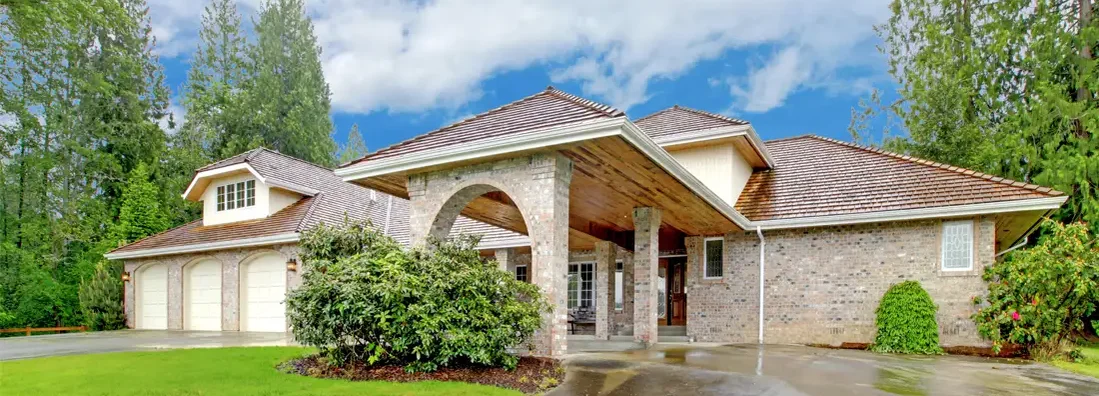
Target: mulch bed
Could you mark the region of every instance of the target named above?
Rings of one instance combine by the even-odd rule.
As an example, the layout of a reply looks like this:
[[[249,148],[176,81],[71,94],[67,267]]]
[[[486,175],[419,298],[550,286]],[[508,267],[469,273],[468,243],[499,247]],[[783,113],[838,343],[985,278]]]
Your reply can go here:
[[[320,378],[333,378],[351,380],[376,380],[396,382],[411,382],[432,380],[439,381],[454,381],[494,386],[518,390],[527,394],[540,393],[559,385],[564,379],[565,371],[559,360],[545,358],[521,357],[515,370],[511,371],[501,368],[492,368],[469,364],[450,367],[443,367],[434,372],[422,373],[407,373],[403,366],[386,365],[382,366],[369,366],[359,363],[344,367],[331,366],[324,362],[319,356],[313,355],[285,362],[279,366],[280,370],[291,373]]]
[[[979,347],[963,346],[943,347],[945,354],[987,357],[1012,358],[1028,358],[1023,348],[1016,345],[1004,345],[999,354],[993,353],[992,347]],[[869,350],[870,343],[858,343],[844,342],[837,346],[826,344],[809,344],[808,346],[821,348],[838,349]]]

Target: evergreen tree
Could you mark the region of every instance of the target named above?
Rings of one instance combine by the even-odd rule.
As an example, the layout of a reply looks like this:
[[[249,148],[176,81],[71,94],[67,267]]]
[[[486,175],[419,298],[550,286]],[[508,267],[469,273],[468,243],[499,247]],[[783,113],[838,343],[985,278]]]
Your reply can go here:
[[[102,261],[97,266],[93,277],[81,283],[79,291],[80,305],[86,326],[92,330],[113,330],[125,328],[125,316],[122,301],[122,282],[120,278],[121,272],[118,265],[108,261]]]
[[[352,125],[346,144],[343,146],[338,155],[337,163],[341,164],[345,164],[362,157],[367,154],[368,150],[357,124]]]
[[[330,90],[324,78],[320,61],[320,51],[311,22],[305,14],[303,0],[268,0],[260,10],[258,20],[254,21],[257,42],[248,49],[249,78],[244,87],[247,107],[252,115],[250,126],[259,137],[260,144],[292,156],[323,165],[331,165],[336,146],[331,137],[333,126],[330,117]],[[256,142],[239,141],[229,143],[229,152],[238,153],[254,147]]]
[[[1092,15],[1093,0],[1006,0],[986,3],[969,0],[895,0],[892,4],[893,18],[877,29],[884,42],[882,50],[888,56],[891,73],[900,85],[898,102],[876,108],[872,103],[854,114],[851,131],[859,141],[872,134],[865,121],[884,112],[900,120],[908,136],[896,139],[883,139],[888,148],[1013,179],[1046,185],[1070,194],[1070,200],[1054,217],[1065,222],[1083,220],[1099,231],[1099,139],[1094,138],[1099,121],[1095,87],[1099,87],[1099,69],[1094,54],[1099,27]]]
[[[139,164],[130,174],[123,190],[119,217],[119,221],[115,225],[113,233],[114,237],[128,243],[159,232],[167,228],[167,223],[163,212],[160,207],[160,193],[157,187],[149,179],[149,174],[145,165]]]

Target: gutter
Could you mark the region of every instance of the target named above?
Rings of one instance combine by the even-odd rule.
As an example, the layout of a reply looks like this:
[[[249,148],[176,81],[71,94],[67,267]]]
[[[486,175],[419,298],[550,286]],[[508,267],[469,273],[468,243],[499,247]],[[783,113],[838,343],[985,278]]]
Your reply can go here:
[[[300,234],[295,232],[262,237],[223,241],[181,246],[140,250],[123,252],[116,252],[108,253],[104,255],[107,259],[113,260],[168,255],[235,248],[269,245],[297,242],[300,238]]]
[[[764,308],[765,298],[764,293],[765,271],[765,246],[766,244],[761,227],[757,226],[756,231],[760,242],[759,257],[759,306],[758,339],[758,343],[762,345],[764,342]]]

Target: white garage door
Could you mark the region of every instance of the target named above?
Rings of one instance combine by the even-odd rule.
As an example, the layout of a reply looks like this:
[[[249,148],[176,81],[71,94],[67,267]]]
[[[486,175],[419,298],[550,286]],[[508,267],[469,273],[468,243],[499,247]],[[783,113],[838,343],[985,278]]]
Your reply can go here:
[[[186,328],[191,330],[221,331],[221,266],[219,262],[213,261],[204,261],[185,267],[185,299]]]
[[[137,308],[139,309],[136,326],[140,329],[167,329],[167,269],[165,265],[152,264],[138,272]]]
[[[273,332],[286,332],[285,307],[283,303],[286,291],[286,267],[281,256],[271,255],[258,258],[245,265],[243,278],[241,302],[243,322],[241,328],[244,331]]]

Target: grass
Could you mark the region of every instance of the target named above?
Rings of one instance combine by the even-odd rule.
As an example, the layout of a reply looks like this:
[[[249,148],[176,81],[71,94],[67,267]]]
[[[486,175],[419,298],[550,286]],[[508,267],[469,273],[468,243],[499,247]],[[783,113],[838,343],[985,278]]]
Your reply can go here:
[[[1071,371],[1094,377],[1099,378],[1099,344],[1093,344],[1089,345],[1081,345],[1079,346],[1084,358],[1076,362],[1058,361],[1052,363],[1056,366]]]
[[[42,358],[0,363],[0,394],[5,396],[24,395],[42,396],[47,395],[344,395],[373,394],[396,395],[519,395],[516,391],[493,387],[454,382],[434,382],[396,383],[377,381],[350,381],[313,378],[279,372],[275,366],[283,361],[310,353],[311,349],[290,347],[253,347],[248,348],[186,349],[165,351],[113,353]]]

